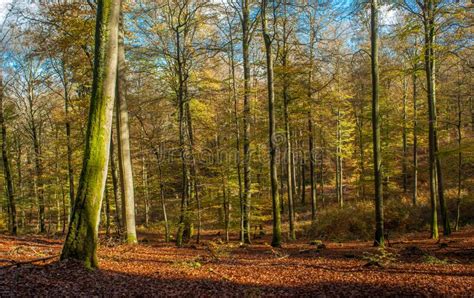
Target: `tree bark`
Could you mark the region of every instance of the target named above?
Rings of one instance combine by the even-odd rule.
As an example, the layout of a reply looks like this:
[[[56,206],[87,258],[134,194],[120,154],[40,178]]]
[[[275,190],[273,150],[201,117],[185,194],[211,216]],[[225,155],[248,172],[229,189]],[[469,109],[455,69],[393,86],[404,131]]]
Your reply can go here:
[[[372,117],[373,139],[374,172],[375,204],[375,221],[376,229],[375,233],[374,246],[384,246],[383,198],[382,189],[382,170],[380,136],[380,126],[379,103],[379,81],[378,58],[378,4],[377,0],[371,0],[371,63],[372,85]]]
[[[342,180],[343,178],[342,148],[341,149],[342,144],[341,127],[340,112],[340,108],[337,108],[336,129],[336,144],[337,142],[336,149],[336,195],[338,204],[341,209],[344,205],[343,190],[343,184]]]
[[[96,254],[98,238],[99,217],[106,180],[109,156],[110,142],[116,88],[118,52],[118,29],[121,1],[117,0],[99,0],[97,4],[96,37],[93,86],[89,114],[83,163],[77,195],[75,201],[68,232],[60,259],[75,259],[80,261],[87,267],[91,268],[98,267],[98,262]]]
[[[243,169],[244,178],[243,201],[242,215],[243,221],[243,232],[244,238],[240,240],[246,243],[250,243],[250,211],[251,189],[250,145],[250,125],[251,121],[250,100],[250,67],[249,54],[250,32],[250,21],[249,0],[241,0],[242,14],[242,46],[244,77],[244,97],[243,120]]]
[[[403,185],[403,189],[404,193],[407,193],[408,187],[408,171],[407,173],[408,167],[408,160],[407,137],[407,80],[405,76],[403,78],[403,86],[402,111],[403,109],[402,115],[403,119],[402,134],[402,148],[403,152],[402,165]]]
[[[115,149],[113,137],[113,132],[111,132],[110,147],[110,160],[113,191],[115,207],[115,218],[117,226],[117,233],[120,237],[122,233],[123,219],[121,216],[121,205],[119,201],[119,195],[118,191],[119,185],[118,178],[117,169],[115,161]]]
[[[126,242],[129,244],[137,244],[135,216],[135,211],[133,175],[133,169],[131,160],[129,126],[126,86],[126,65],[124,43],[124,23],[122,12],[121,13],[119,27],[118,50],[116,93],[116,110],[117,140],[119,167],[122,195],[122,217],[124,218],[126,235]]]
[[[244,238],[243,204],[243,196],[241,168],[241,154],[240,150],[241,146],[240,133],[240,124],[238,112],[238,106],[237,91],[235,69],[235,62],[234,43],[232,27],[229,21],[229,41],[231,73],[231,78],[232,82],[231,84],[232,90],[234,126],[235,126],[236,152],[236,166],[238,185],[238,192],[240,208],[240,238],[242,242]]]
[[[316,187],[315,183],[316,183],[314,175],[315,169],[315,160],[316,158],[314,154],[314,144],[313,146],[314,141],[313,136],[314,138],[313,129],[313,122],[311,112],[308,112],[308,129],[309,135],[308,139],[309,145],[309,151],[310,171],[310,175],[311,197],[311,218],[313,222],[316,220]]]
[[[145,221],[145,226],[148,227],[149,223],[149,214],[150,204],[149,200],[148,179],[148,174],[147,170],[146,163],[145,155],[143,155],[142,160],[142,177],[143,189],[144,201]]]
[[[265,46],[266,57],[267,79],[268,104],[269,122],[269,137],[270,159],[270,168],[271,190],[272,204],[273,228],[272,241],[271,245],[274,247],[281,247],[281,215],[278,188],[277,165],[277,160],[276,156],[277,152],[277,139],[275,134],[276,130],[275,119],[274,96],[274,76],[273,69],[272,46],[272,39],[267,30],[266,10],[267,0],[262,0],[261,8],[262,18],[262,29]]]
[[[7,129],[5,121],[4,112],[4,98],[3,75],[3,70],[1,67],[3,61],[0,56],[0,123],[2,142],[2,157],[6,188],[6,195],[8,200],[9,214],[9,229],[11,234],[15,236],[17,235],[17,225],[16,208],[16,204],[13,186],[13,179],[11,173],[10,162],[8,154],[7,141]]]
[[[418,131],[418,121],[417,117],[418,117],[417,88],[417,75],[416,71],[417,71],[416,63],[413,72],[413,79],[412,77],[413,83],[413,187],[412,202],[413,206],[417,206],[418,188]]]

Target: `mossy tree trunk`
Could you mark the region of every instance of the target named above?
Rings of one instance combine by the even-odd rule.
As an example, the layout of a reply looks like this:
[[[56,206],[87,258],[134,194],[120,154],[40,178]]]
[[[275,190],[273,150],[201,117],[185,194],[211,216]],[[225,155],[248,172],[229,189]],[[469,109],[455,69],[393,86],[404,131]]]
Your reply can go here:
[[[98,267],[98,262],[96,254],[98,238],[98,231],[101,205],[107,176],[107,169],[109,157],[110,142],[116,86],[118,43],[118,31],[120,7],[120,0],[99,0],[97,4],[96,30],[95,37],[95,52],[93,86],[85,145],[83,164],[69,229],[61,255],[61,259],[75,259],[80,261],[87,267],[91,268]]]

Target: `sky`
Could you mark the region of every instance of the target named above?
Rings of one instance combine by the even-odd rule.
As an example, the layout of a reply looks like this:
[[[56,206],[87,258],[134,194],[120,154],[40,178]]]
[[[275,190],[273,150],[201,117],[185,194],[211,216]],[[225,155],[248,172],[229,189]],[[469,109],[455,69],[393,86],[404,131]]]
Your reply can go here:
[[[3,22],[4,17],[5,17],[7,6],[8,4],[12,2],[12,0],[0,0],[0,22]]]

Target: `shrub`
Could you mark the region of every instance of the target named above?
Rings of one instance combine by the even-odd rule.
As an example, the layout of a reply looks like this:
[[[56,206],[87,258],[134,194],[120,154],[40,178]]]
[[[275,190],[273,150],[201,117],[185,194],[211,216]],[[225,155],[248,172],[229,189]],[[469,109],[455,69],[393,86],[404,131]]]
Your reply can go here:
[[[342,208],[334,205],[326,208],[318,213],[316,222],[306,229],[306,236],[311,239],[322,239],[336,241],[347,241],[360,240],[367,241],[372,239],[375,227],[374,222],[374,206],[372,202],[366,201],[362,201],[349,204]],[[429,228],[429,206],[423,205],[415,207],[408,203],[398,200],[391,199],[386,201],[384,206],[385,228],[390,237],[395,234],[425,230]]]

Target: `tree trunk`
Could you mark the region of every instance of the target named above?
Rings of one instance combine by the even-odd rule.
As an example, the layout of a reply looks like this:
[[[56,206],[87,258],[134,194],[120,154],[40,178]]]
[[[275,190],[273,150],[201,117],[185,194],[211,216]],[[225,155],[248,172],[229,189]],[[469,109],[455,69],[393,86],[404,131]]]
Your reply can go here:
[[[450,234],[449,224],[446,211],[444,204],[443,183],[442,178],[441,165],[439,160],[437,148],[437,126],[435,82],[435,53],[434,49],[435,43],[434,13],[435,9],[433,0],[424,0],[423,11],[425,46],[425,68],[427,84],[428,115],[429,125],[429,171],[430,195],[432,211],[431,214],[431,238],[438,239],[437,206],[436,197],[439,196],[440,205],[445,235]]]
[[[223,200],[224,220],[224,227],[225,241],[229,243],[229,235],[230,215],[230,202],[227,187],[226,179],[227,178],[223,177],[223,190],[222,188],[223,196]]]
[[[148,180],[148,175],[146,165],[146,160],[144,155],[143,154],[142,161],[142,177],[143,187],[145,216],[145,226],[148,227],[149,223],[149,214],[150,204],[149,199]]]
[[[289,233],[289,238],[294,241],[295,237],[294,218],[293,216],[294,214],[293,197],[294,192],[293,177],[293,160],[292,147],[288,114],[288,109],[287,94],[284,90],[284,119],[285,129],[286,151],[286,156],[287,160],[286,165],[287,190],[288,206]]]
[[[122,195],[122,211],[125,224],[124,225],[126,233],[126,242],[129,244],[137,244],[135,217],[134,186],[133,181],[133,171],[131,159],[130,146],[129,125],[126,88],[126,67],[124,43],[124,31],[123,16],[121,11],[119,27],[118,52],[116,94],[116,110],[117,140],[119,167]]]
[[[306,181],[305,172],[306,168],[305,157],[303,156],[302,155],[300,159],[301,161],[301,190],[300,188],[301,202],[302,206],[305,206],[306,202]],[[301,148],[301,152],[303,152],[303,148]],[[303,145],[303,144],[304,143],[300,144]]]
[[[46,233],[45,218],[45,202],[44,195],[43,172],[41,150],[39,141],[38,130],[34,119],[31,120],[33,143],[35,162],[35,192],[37,197],[39,209],[39,229],[40,233]]]
[[[314,147],[313,142],[314,144],[313,135],[313,124],[311,112],[308,112],[308,129],[309,135],[308,139],[309,145],[309,151],[310,171],[310,175],[311,197],[311,218],[313,222],[316,220],[316,189],[314,173],[315,171],[315,163],[316,157],[314,154]]]
[[[74,196],[74,174],[72,156],[73,151],[71,141],[71,126],[69,116],[69,100],[70,102],[69,95],[66,83],[64,87],[65,111],[65,115],[66,121],[65,126],[66,136],[67,158],[68,175],[69,187],[69,198],[70,202],[71,210],[72,211]],[[66,79],[63,74],[64,81]]]
[[[376,229],[375,233],[374,246],[384,246],[383,198],[382,189],[382,170],[380,136],[380,126],[379,103],[379,81],[378,58],[378,4],[377,0],[371,0],[371,63],[372,85],[372,117],[373,139],[374,172],[375,204],[375,219]]]
[[[110,202],[108,188],[106,184],[104,191],[105,205],[106,227],[106,236],[109,237],[110,235],[110,216],[111,218],[110,211]]]
[[[270,159],[271,196],[272,200],[273,232],[271,245],[274,247],[281,247],[281,216],[278,188],[277,165],[277,161],[276,156],[277,152],[277,139],[275,134],[276,130],[275,119],[274,96],[274,82],[272,50],[272,39],[267,32],[267,27],[266,12],[267,0],[262,0],[261,8],[262,14],[262,29],[265,46],[266,56],[267,80],[268,103],[269,123],[269,137]],[[290,217],[292,214],[290,210]],[[294,235],[294,229],[293,231],[293,237]]]
[[[417,206],[418,186],[418,154],[417,149],[418,151],[418,126],[417,113],[418,109],[417,98],[417,72],[416,74],[417,69],[416,64],[413,71],[413,79],[412,77],[413,83],[413,189],[412,200],[413,206]]]
[[[242,14],[242,46],[244,78],[244,97],[243,120],[243,125],[244,129],[243,134],[243,162],[244,178],[243,201],[242,215],[243,219],[243,232],[244,238],[241,240],[245,243],[250,243],[250,211],[251,189],[250,145],[250,124],[251,120],[250,101],[250,67],[249,54],[250,32],[250,21],[249,0],[241,0]]]
[[[120,237],[122,233],[123,219],[121,216],[121,205],[119,201],[119,197],[118,190],[119,186],[117,170],[115,160],[115,148],[113,138],[113,133],[111,130],[110,149],[110,160],[113,191],[115,207],[115,218],[117,226],[117,233]]]
[[[463,177],[462,168],[463,164],[462,159],[463,158],[462,153],[461,147],[462,143],[462,114],[461,97],[459,93],[457,96],[457,122],[456,126],[457,130],[457,135],[458,151],[459,149],[458,156],[457,191],[456,214],[455,230],[457,231],[459,230],[460,216],[460,210],[462,199],[462,191]]]
[[[11,173],[10,163],[8,154],[7,143],[7,130],[5,121],[3,104],[4,100],[3,77],[3,70],[1,69],[2,61],[0,56],[0,123],[2,142],[2,158],[5,178],[6,190],[6,195],[8,200],[9,214],[9,224],[10,233],[15,236],[17,235],[17,229],[16,206],[15,197],[14,193],[13,184],[13,179]]]
[[[15,138],[16,151],[16,155],[17,185],[17,194],[18,200],[22,200],[23,198],[23,181],[22,160],[21,162],[22,154],[22,148],[21,141],[19,137],[20,136],[15,135],[14,140]],[[23,220],[22,227],[23,229],[25,226],[25,211],[23,211],[23,215],[22,220]]]
[[[106,180],[109,155],[110,142],[116,86],[117,70],[118,25],[121,5],[120,0],[99,0],[97,5],[96,38],[93,87],[89,113],[83,164],[76,198],[74,202],[74,207],[68,232],[60,259],[75,259],[81,261],[87,268],[99,267],[96,254],[98,238],[99,217]]]
[[[336,149],[336,193],[337,201],[339,205],[340,208],[343,208],[344,204],[343,191],[343,185],[342,178],[343,180],[342,157],[342,140],[341,131],[340,108],[338,108],[337,111],[337,115],[336,122],[337,120],[336,131],[336,144],[337,142]]]
[[[404,193],[407,193],[408,185],[408,175],[407,168],[408,160],[407,137],[407,111],[406,107],[407,95],[407,80],[405,76],[403,78],[403,96],[402,101],[403,109],[403,113],[402,118],[403,116],[402,138],[402,146],[403,152],[402,165],[403,185],[403,189]]]
[[[232,31],[231,24],[229,24],[230,39],[229,41],[231,69],[232,91],[232,96],[234,108],[233,113],[235,129],[236,149],[237,158],[236,161],[236,165],[238,185],[238,190],[240,209],[240,240],[243,241],[244,237],[244,232],[243,209],[243,197],[241,168],[240,135],[240,124],[238,112],[238,106],[237,91],[235,71],[234,43]]]

